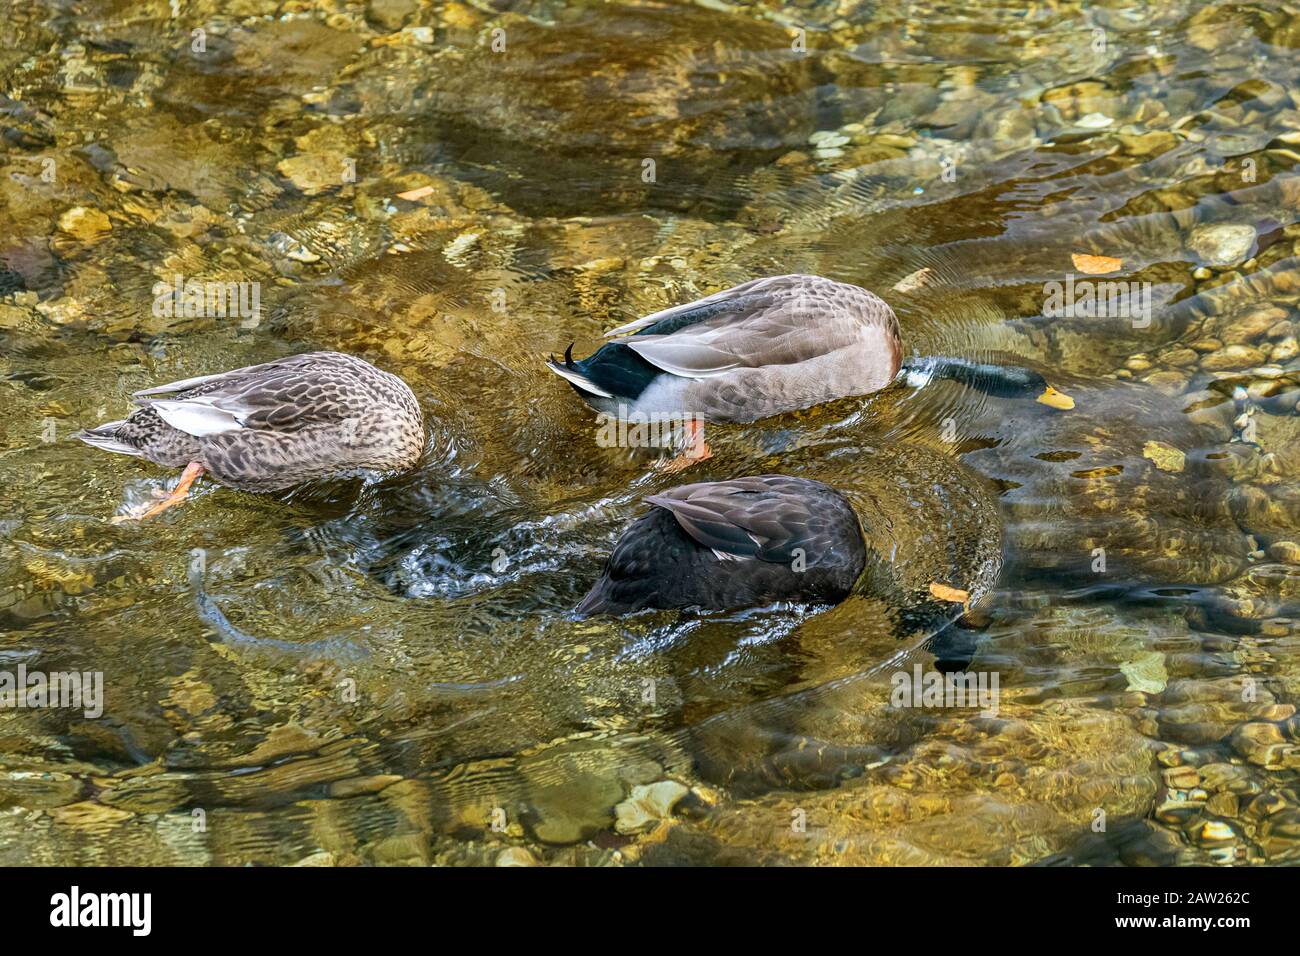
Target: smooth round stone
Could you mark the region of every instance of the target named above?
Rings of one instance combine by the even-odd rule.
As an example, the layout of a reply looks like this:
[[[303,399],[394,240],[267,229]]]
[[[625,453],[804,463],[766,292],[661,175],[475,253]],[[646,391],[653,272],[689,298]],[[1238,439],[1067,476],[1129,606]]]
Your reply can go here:
[[[1188,377],[1185,373],[1169,370],[1165,370],[1152,373],[1146,377],[1147,384],[1168,395],[1175,395],[1182,391],[1188,381]]]
[[[837,131],[829,130],[819,130],[809,137],[809,143],[819,148],[832,148],[846,145],[850,141],[848,136],[843,135]]]
[[[1240,765],[1218,762],[1209,764],[1201,768],[1201,779],[1205,786],[1212,790],[1225,790],[1233,782],[1247,775],[1249,771]]]
[[[494,865],[498,867],[534,867],[540,865],[537,859],[527,848],[511,846],[504,849],[497,855]]]
[[[641,832],[670,817],[675,806],[689,791],[687,787],[673,780],[665,780],[653,784],[634,787],[628,799],[615,807],[615,828],[618,833],[628,834]]]
[[[1264,358],[1263,354],[1257,349],[1249,346],[1239,345],[1233,345],[1224,347],[1215,352],[1207,354],[1201,361],[1201,367],[1208,371],[1223,371],[1247,368],[1261,364]]]
[[[1140,157],[1162,152],[1176,145],[1177,141],[1173,134],[1163,131],[1153,131],[1143,134],[1120,135],[1119,139],[1125,150],[1130,155]]]
[[[1086,129],[1100,129],[1108,127],[1112,125],[1115,120],[1098,112],[1094,112],[1080,117],[1076,122],[1076,126]]]
[[[77,206],[69,209],[60,216],[58,226],[60,230],[84,242],[89,243],[97,241],[112,230],[112,225],[108,216],[98,209]]]
[[[1260,766],[1268,766],[1275,763],[1286,745],[1280,729],[1273,723],[1257,721],[1243,724],[1234,731],[1231,737],[1231,743],[1235,751],[1251,763]]]
[[[1232,826],[1222,821],[1214,820],[1203,823],[1196,837],[1202,842],[1222,842],[1236,839],[1237,835]]]
[[[1268,330],[1281,318],[1285,317],[1285,312],[1275,308],[1266,308],[1253,311],[1230,323],[1222,330],[1221,337],[1225,344],[1248,344],[1265,336]]]
[[[1242,224],[1209,224],[1193,228],[1188,240],[1188,246],[1206,265],[1217,267],[1230,267],[1240,264],[1248,258],[1256,239],[1256,231],[1254,226]]]
[[[1200,775],[1196,767],[1184,766],[1179,766],[1167,769],[1163,773],[1164,781],[1168,787],[1175,789],[1190,789],[1197,786],[1200,781]]]
[[[1167,364],[1180,367],[1192,365],[1197,361],[1198,357],[1197,352],[1189,348],[1178,348],[1163,354],[1163,359]]]
[[[1300,564],[1300,543],[1287,540],[1275,542],[1267,549],[1268,556],[1276,561],[1291,564]]]
[[[1232,131],[1230,132],[1218,132],[1211,135],[1207,143],[1208,150],[1224,157],[1234,157],[1258,151],[1266,146],[1272,135],[1266,131]]]
[[[1294,705],[1289,703],[1274,703],[1261,708],[1254,716],[1259,719],[1271,721],[1287,721],[1296,714],[1296,709]],[[1288,725],[1283,725],[1281,729],[1285,735],[1288,729]]]

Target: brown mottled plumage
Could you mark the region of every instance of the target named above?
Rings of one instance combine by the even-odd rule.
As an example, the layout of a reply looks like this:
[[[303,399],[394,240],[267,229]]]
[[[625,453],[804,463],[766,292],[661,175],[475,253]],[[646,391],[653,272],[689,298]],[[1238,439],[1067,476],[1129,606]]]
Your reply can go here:
[[[124,420],[108,422],[76,436],[95,447],[143,458],[163,466],[177,468],[197,463],[218,482],[231,488],[259,492],[277,491],[308,480],[373,472],[402,471],[414,467],[423,451],[424,431],[421,410],[412,392],[401,379],[353,356],[334,352],[314,352],[135,392],[136,411]]]
[[[847,500],[832,487],[812,480],[778,474],[678,486],[646,499],[653,509],[633,523],[617,542],[602,575],[577,608],[579,614],[624,613],[645,608],[679,608],[730,609],[764,605],[776,602],[837,603],[848,595],[865,566],[866,552],[859,519]]]

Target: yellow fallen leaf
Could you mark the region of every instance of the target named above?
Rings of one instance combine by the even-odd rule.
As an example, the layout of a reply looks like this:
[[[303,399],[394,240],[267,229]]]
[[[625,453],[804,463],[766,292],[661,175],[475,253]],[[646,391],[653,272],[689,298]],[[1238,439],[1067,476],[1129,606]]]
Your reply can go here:
[[[1077,253],[1072,253],[1071,257],[1075,268],[1083,273],[1092,275],[1112,273],[1122,268],[1123,263],[1121,259],[1111,257]]]
[[[938,600],[964,604],[969,599],[970,595],[968,591],[952,587],[933,581],[929,586],[929,593]]]
[[[397,198],[409,201],[416,201],[433,193],[435,190],[433,186],[424,186],[397,194]]]
[[[1185,454],[1180,450],[1163,442],[1155,441],[1147,441],[1143,449],[1143,456],[1153,461],[1156,467],[1163,471],[1177,473],[1183,471],[1185,466]]]

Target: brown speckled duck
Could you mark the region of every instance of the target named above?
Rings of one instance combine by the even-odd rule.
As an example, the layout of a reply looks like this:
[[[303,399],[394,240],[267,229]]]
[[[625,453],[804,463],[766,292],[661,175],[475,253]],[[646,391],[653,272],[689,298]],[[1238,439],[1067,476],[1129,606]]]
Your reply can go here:
[[[576,609],[578,614],[620,614],[647,608],[731,609],[766,605],[780,601],[835,604],[847,597],[865,566],[866,552],[859,518],[842,494],[821,482],[783,475],[765,475],[724,481],[688,484],[645,498],[653,509],[633,523],[617,542],[601,576]]]
[[[1070,409],[1075,404],[1032,370],[941,358],[903,360],[899,321],[887,302],[863,288],[814,275],[785,275],[754,280],[709,296],[646,316],[605,333],[613,340],[585,359],[574,361],[569,348],[562,362],[552,359],[547,366],[570,382],[582,399],[600,412],[624,419],[633,415],[693,417],[713,422],[749,422],[850,396],[865,395],[889,386],[903,369],[910,384],[918,385],[933,377],[952,379],[997,396],[1033,398],[1055,408]]]
[[[256,492],[274,492],[312,479],[410,470],[421,457],[425,441],[421,409],[406,382],[358,358],[337,352],[314,352],[211,375],[183,380],[134,393],[137,409],[126,418],[80,432],[76,437],[100,449],[140,457],[165,467],[185,469],[176,488],[168,497],[136,517],[148,518],[183,500],[194,481],[205,472],[227,487]]]

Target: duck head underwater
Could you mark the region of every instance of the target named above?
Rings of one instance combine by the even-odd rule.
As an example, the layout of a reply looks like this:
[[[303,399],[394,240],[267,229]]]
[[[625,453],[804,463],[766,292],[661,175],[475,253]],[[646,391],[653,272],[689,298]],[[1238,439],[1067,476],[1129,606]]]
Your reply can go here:
[[[750,422],[846,397],[872,394],[901,379],[916,388],[933,378],[949,379],[998,397],[1032,399],[1057,409],[1073,409],[1074,401],[1048,384],[1041,374],[1022,367],[981,364],[954,358],[927,357],[904,360],[898,318],[886,302],[866,289],[813,275],[786,275],[759,279],[644,317],[605,333],[612,340],[585,359],[574,360],[571,345],[561,361],[552,357],[547,367],[567,380],[584,401],[599,412],[616,417],[670,415],[721,423]]]
[[[760,606],[780,601],[835,604],[847,597],[864,568],[867,555],[858,516],[842,494],[821,482],[784,475],[764,475],[684,485],[645,498],[652,510],[634,522],[618,540],[599,579],[575,610],[580,614],[626,613],[646,608],[697,608],[715,610]]]
[[[671,417],[688,422],[746,423],[850,396],[871,394],[898,382],[918,388],[933,378],[947,379],[997,397],[1035,400],[1056,409],[1071,409],[1075,403],[1031,369],[936,357],[903,360],[899,320],[886,302],[865,289],[816,276],[791,275],[760,279],[631,322],[607,333],[614,339],[583,360],[573,360],[571,348],[547,365],[567,380],[590,407],[617,419]],[[680,486],[645,498],[652,510],[635,520],[618,540],[599,579],[577,607],[578,614],[626,613],[646,608],[734,609],[783,602],[836,604],[850,594],[864,569],[866,554],[859,517],[842,493],[818,481],[784,475],[764,475]],[[942,601],[963,605],[969,593],[935,582],[931,594]]]
[[[127,418],[82,431],[75,437],[102,450],[139,457],[165,467],[185,469],[175,489],[156,505],[126,518],[149,518],[183,501],[193,483],[205,473],[226,487],[255,492],[274,492],[311,480],[358,474],[408,471],[418,463],[424,448],[424,425],[419,403],[404,381],[354,356],[336,352],[314,352],[238,369],[174,382],[134,393],[136,408]]]

